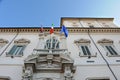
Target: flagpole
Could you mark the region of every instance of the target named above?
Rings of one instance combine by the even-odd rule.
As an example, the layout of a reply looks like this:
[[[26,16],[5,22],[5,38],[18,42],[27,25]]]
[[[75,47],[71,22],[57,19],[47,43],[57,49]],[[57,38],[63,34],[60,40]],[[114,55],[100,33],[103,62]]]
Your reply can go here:
[[[52,36],[54,32],[54,27],[53,29],[54,24],[52,24],[52,26],[50,30],[50,38],[51,42],[50,47],[50,53],[52,53],[52,50],[51,52],[52,49],[51,50],[52,47]]]
[[[60,33],[64,33],[65,36],[64,39],[65,48],[67,49],[67,42],[68,32],[67,28],[63,25],[61,29]]]
[[[44,37],[44,33],[43,26],[41,24],[40,32],[39,37],[40,35],[39,42],[37,45],[37,48],[43,48],[39,46],[41,45],[42,47],[42,43],[45,44],[43,43]]]

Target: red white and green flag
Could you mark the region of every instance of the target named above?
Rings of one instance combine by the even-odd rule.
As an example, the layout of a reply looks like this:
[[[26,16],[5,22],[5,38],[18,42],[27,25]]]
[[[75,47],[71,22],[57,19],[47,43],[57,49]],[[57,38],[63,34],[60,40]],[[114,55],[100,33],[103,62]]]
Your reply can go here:
[[[54,33],[54,24],[52,24],[52,26],[50,30],[50,34]]]

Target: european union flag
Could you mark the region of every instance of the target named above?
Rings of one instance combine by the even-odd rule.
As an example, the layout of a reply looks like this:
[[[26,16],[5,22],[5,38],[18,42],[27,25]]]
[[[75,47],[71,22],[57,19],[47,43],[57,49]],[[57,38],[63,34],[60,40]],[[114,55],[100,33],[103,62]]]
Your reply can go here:
[[[68,37],[68,32],[67,28],[63,25],[61,29],[60,33],[64,32],[65,37]]]

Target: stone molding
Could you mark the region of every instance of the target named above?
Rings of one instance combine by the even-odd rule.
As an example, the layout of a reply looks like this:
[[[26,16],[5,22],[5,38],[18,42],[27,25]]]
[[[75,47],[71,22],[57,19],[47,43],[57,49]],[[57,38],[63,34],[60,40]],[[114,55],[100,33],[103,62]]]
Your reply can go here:
[[[95,28],[96,27],[92,28],[87,28],[83,27],[85,28],[81,27],[67,27],[67,28],[70,34],[71,33],[89,33],[87,32],[92,33],[120,33],[120,28],[112,28],[108,27],[108,28],[101,27]],[[37,33],[35,32],[39,33],[40,33],[40,32],[39,28],[0,28],[0,33],[14,33],[12,32],[17,33],[30,33],[32,32]],[[61,29],[59,28],[54,28],[54,32],[55,34],[59,34]],[[46,35],[49,33],[50,28],[45,28],[44,31]]]
[[[88,39],[77,39],[79,40],[76,40],[73,42],[78,44],[79,43],[90,43],[92,42]]]
[[[8,43],[9,41],[5,39],[2,39],[1,37],[0,42],[0,46],[2,46]]]
[[[98,43],[102,44],[103,43],[112,43],[113,45],[114,41],[110,39],[104,39],[106,38],[99,40],[98,39]]]
[[[16,44],[29,44],[30,42],[30,40],[22,38],[20,39],[18,39],[13,42]]]

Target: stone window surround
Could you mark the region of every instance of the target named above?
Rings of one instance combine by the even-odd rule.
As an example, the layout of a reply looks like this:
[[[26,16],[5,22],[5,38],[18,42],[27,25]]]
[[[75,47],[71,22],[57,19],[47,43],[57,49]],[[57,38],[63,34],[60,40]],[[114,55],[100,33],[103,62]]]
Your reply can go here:
[[[14,40],[14,45],[12,47],[16,45],[16,46],[20,46],[18,45],[23,46],[27,46],[30,42],[30,40],[22,38],[20,39],[18,39]],[[13,59],[14,56],[17,57],[22,57],[23,55],[25,53],[22,53],[22,55],[12,55],[8,53],[10,52],[6,52],[6,56],[8,57],[12,57]],[[10,51],[12,49],[11,47]]]
[[[86,47],[90,48],[90,43],[92,42],[88,39],[77,39],[79,40],[75,40],[74,42],[78,47],[80,51],[81,51],[83,50],[79,48],[79,46],[88,46]],[[91,49],[88,50],[91,52],[91,55],[87,55],[81,54],[81,52],[79,52],[79,56],[82,57],[96,57],[97,55],[97,53],[93,54],[93,51],[92,53]]]
[[[9,42],[8,40],[4,39],[1,38],[0,41],[0,46],[3,46]]]
[[[115,47],[114,45],[114,41],[110,39],[103,38],[103,39],[97,41],[97,43],[101,45],[106,51],[106,56],[111,57],[120,57],[120,55],[118,51]],[[110,46],[119,54],[117,55],[111,55],[107,49],[104,47],[107,46],[105,45]]]

